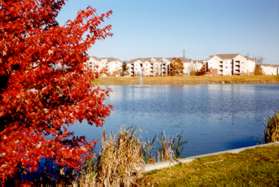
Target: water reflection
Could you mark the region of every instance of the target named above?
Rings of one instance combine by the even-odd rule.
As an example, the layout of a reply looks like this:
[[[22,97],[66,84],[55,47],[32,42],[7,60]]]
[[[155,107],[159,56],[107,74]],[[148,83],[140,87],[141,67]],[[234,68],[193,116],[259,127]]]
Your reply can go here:
[[[141,138],[147,138],[164,131],[171,136],[181,132],[188,142],[185,146],[183,156],[192,155],[251,145],[258,143],[263,137],[264,124],[267,117],[279,109],[279,85],[188,85],[186,86],[145,86],[141,87],[135,86],[111,86],[113,92],[107,102],[113,104],[113,111],[110,117],[106,121],[104,128],[108,131],[118,132],[120,128],[134,126],[142,130],[140,134]],[[85,135],[89,138],[100,138],[102,128],[90,127],[84,122],[77,126],[72,126],[75,133],[79,135]]]

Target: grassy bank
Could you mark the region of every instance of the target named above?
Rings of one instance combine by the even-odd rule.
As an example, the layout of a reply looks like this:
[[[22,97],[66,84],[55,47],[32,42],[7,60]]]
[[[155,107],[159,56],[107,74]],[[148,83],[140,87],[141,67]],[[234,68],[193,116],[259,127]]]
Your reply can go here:
[[[224,154],[208,157],[198,159],[188,164],[183,164],[163,170],[152,172],[145,175],[140,185],[145,186],[217,186],[279,186],[279,145],[272,145],[272,146],[257,148],[244,151],[238,154]]]
[[[144,77],[143,79],[143,83],[149,85],[163,85],[161,84],[169,85],[173,85],[196,84],[278,84],[279,82],[279,76],[168,76],[166,77]],[[106,78],[101,78],[95,81],[95,83],[102,85],[128,85],[139,84],[139,77],[104,77]]]

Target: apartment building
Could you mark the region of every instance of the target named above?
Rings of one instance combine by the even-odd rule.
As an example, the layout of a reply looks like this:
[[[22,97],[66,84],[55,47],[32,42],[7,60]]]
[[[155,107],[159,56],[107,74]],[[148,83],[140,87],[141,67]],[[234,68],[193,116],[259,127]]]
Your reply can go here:
[[[137,76],[141,75],[146,76],[159,76],[168,75],[169,66],[170,64],[170,60],[166,58],[137,58],[139,59],[134,59],[128,62],[127,61],[128,74],[131,76]]]
[[[120,59],[114,58],[104,58],[90,57],[88,61],[85,64],[86,68],[95,72],[102,73],[105,75],[114,76],[120,76],[122,72],[122,67],[123,63]]]
[[[240,75],[245,74],[249,75],[250,74],[254,74],[254,72],[256,64],[256,60],[252,58],[238,54],[215,54],[217,55],[210,56],[206,63],[207,63],[207,67],[209,71],[210,72],[214,74],[221,75]]]
[[[192,74],[190,73],[193,72],[200,72],[202,69],[205,63],[203,60],[196,60],[188,59],[184,59],[183,62],[183,74],[188,75]]]
[[[181,58],[183,65],[183,75],[189,75],[193,72],[205,72],[206,74],[219,75],[240,75],[245,74],[247,75],[254,74],[256,64],[256,60],[252,58],[238,54],[218,54],[210,56],[207,60],[194,60],[185,58]],[[169,75],[171,60],[172,62],[172,58],[157,58],[153,57],[151,58],[138,58],[131,60],[126,63],[127,71],[128,76],[165,76]],[[119,76],[123,74],[123,61],[119,59],[115,58],[104,58],[90,57],[88,61],[85,64],[87,68],[95,72],[104,73],[103,75],[114,76]],[[279,75],[279,65],[273,65],[261,64],[263,74],[270,75]]]
[[[278,65],[272,64],[261,64],[260,66],[263,74],[266,75],[279,75],[279,65],[277,64]]]

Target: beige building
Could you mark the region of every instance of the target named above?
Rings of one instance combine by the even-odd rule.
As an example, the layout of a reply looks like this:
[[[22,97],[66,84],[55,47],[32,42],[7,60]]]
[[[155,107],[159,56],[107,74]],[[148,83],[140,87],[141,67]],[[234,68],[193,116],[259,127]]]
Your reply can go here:
[[[226,75],[235,75],[248,74],[246,75],[254,74],[256,62],[256,60],[252,58],[238,54],[218,54],[210,56],[207,60],[196,60],[181,58],[183,65],[183,75],[189,75],[193,72],[203,72],[207,74]],[[127,71],[128,76],[165,76],[169,75],[170,66],[172,58],[157,58],[154,57],[150,58],[139,58],[131,60],[126,63]],[[121,76],[123,73],[123,61],[119,59],[115,58],[104,58],[90,57],[88,61],[85,64],[87,68],[95,72],[104,73],[101,75],[116,76]],[[267,75],[278,75],[278,66],[274,65],[261,65],[263,73]]]
[[[183,62],[183,74],[188,75],[192,74],[190,73],[193,72],[200,72],[202,69],[205,63],[204,61],[200,60],[184,59]]]
[[[128,73],[131,76],[137,76],[141,75],[146,76],[163,76],[168,74],[169,64],[170,66],[170,60],[166,58],[137,58],[139,59],[134,59],[130,61],[127,63]]]
[[[279,75],[279,65],[277,64],[278,65],[270,64],[261,64],[260,66],[262,70],[262,73],[265,75]]]
[[[213,72],[214,74],[221,75],[240,75],[245,74],[249,75],[250,74],[254,74],[256,64],[256,60],[246,56],[243,56],[239,54],[215,54],[217,55],[210,56],[208,60],[207,61],[207,67],[209,71],[209,72]]]
[[[90,57],[88,61],[85,64],[87,68],[93,71],[98,73],[102,73],[103,75],[116,76],[120,76],[122,72],[122,68],[123,62],[120,60],[116,58],[104,58]]]

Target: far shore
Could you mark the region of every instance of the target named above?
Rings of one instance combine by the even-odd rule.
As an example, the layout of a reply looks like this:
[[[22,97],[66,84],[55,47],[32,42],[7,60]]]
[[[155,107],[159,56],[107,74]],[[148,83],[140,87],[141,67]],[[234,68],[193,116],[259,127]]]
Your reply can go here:
[[[204,84],[279,84],[279,76],[254,75],[250,76],[246,75],[242,75],[240,76],[173,76],[147,77],[143,77],[142,83],[145,85],[183,85]],[[140,84],[140,77],[102,77],[94,81],[94,83],[98,85],[136,85]]]

